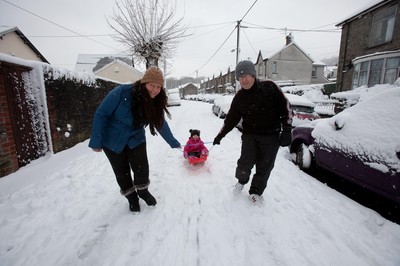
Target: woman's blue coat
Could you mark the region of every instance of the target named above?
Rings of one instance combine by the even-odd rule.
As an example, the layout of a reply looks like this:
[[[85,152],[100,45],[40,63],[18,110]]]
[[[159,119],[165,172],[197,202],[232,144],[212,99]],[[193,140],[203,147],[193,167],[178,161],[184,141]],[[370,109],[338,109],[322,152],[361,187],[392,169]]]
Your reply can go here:
[[[132,127],[134,119],[132,111],[132,84],[125,84],[118,86],[108,93],[96,111],[93,119],[91,138],[89,142],[89,147],[94,148],[101,148],[105,147],[117,153],[121,153],[126,145],[128,145],[132,149],[145,142],[146,140],[144,127],[136,128]],[[158,131],[171,148],[176,148],[180,147],[180,143],[175,139],[170,129],[166,120],[164,119],[162,128]]]

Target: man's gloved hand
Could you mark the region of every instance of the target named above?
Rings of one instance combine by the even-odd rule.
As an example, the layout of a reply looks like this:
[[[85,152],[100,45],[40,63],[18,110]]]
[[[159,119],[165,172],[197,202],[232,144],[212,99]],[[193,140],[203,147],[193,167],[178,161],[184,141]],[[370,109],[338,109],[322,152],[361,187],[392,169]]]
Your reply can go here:
[[[279,143],[281,147],[285,147],[290,145],[292,140],[292,136],[291,132],[292,128],[288,126],[287,127],[283,127],[283,129],[280,135],[280,138]]]
[[[222,138],[220,134],[218,134],[215,138],[213,142],[213,145],[220,145],[221,140]]]

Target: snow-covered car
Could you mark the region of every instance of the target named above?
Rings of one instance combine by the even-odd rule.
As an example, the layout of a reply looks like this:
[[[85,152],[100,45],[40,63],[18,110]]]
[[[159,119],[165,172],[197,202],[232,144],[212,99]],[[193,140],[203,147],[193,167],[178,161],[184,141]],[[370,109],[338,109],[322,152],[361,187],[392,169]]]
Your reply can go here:
[[[212,111],[217,117],[221,118],[225,118],[230,108],[231,103],[233,99],[234,95],[221,95],[220,97],[216,97],[214,100],[213,106],[212,107]]]
[[[304,97],[292,94],[286,93],[285,94],[285,95],[289,101],[294,114],[292,125],[292,127],[295,127],[302,124],[308,124],[312,121],[320,118],[320,116],[314,111],[315,105],[316,104],[312,102]],[[242,127],[241,121],[240,121],[237,126],[237,127],[241,131]]]
[[[169,90],[168,91],[168,99],[167,106],[179,106],[181,105],[181,101],[179,91],[179,89],[171,89]]]
[[[400,121],[399,117],[400,111],[400,87],[394,87],[369,97],[353,106],[330,118],[317,120],[307,125],[301,125],[292,129],[292,143],[289,148],[294,162],[302,169],[313,167],[320,167],[329,171],[340,177],[345,179],[394,201],[400,203]]]
[[[286,93],[285,94],[285,95],[289,101],[294,114],[292,125],[294,127],[295,127],[302,124],[308,124],[312,121],[320,118],[320,116],[316,113],[314,109],[316,105],[312,102],[304,97],[292,94]]]

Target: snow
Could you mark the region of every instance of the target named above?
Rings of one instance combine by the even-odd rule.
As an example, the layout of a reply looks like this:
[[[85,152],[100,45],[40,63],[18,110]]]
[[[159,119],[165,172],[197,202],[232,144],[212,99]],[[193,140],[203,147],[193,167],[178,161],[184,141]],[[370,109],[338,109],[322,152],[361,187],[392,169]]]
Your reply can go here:
[[[294,105],[307,106],[313,108],[315,107],[315,104],[312,102],[308,100],[304,97],[299,96],[297,95],[285,93],[286,98],[287,98],[292,106]]]
[[[316,142],[325,143],[330,147],[346,152],[352,155],[356,154],[365,164],[376,163],[375,168],[384,172],[388,172],[391,169],[396,172],[400,172],[400,159],[397,155],[400,151],[400,119],[397,118],[400,111],[400,86],[392,85],[379,85],[369,89],[365,88],[360,88],[353,92],[348,92],[350,98],[354,101],[354,96],[357,96],[358,103],[331,118],[317,122],[312,134],[316,138]]]
[[[150,189],[159,203],[154,207],[148,207],[140,200],[142,210],[138,215],[129,212],[127,200],[121,196],[112,170],[104,153],[96,153],[87,147],[88,140],[70,149],[38,159],[14,173],[0,179],[0,265],[197,265],[400,265],[400,226],[382,217],[374,211],[360,205],[301,171],[289,159],[288,148],[281,148],[264,196],[264,205],[253,206],[247,197],[248,184],[239,196],[233,196],[232,189],[236,181],[234,177],[235,166],[240,153],[241,133],[235,129],[224,138],[219,146],[208,145],[211,154],[204,166],[189,166],[183,158],[180,150],[170,148],[160,136],[154,137],[147,132],[148,151],[151,179]],[[224,122],[213,114],[209,103],[182,100],[182,106],[169,108],[172,115],[170,126],[178,140],[184,144],[189,136],[189,128],[200,128],[203,141],[211,142]]]
[[[215,105],[219,106],[220,108],[220,112],[221,112],[226,115],[230,109],[231,103],[234,97],[234,95],[222,95],[224,96],[216,97],[214,100]]]

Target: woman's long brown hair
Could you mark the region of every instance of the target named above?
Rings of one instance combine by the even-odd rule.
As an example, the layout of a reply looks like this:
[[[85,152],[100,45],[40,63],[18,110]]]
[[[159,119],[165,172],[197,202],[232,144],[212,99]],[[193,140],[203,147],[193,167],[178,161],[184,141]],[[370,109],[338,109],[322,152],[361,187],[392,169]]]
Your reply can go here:
[[[172,118],[167,108],[167,95],[163,87],[160,92],[155,98],[151,98],[145,86],[145,84],[141,84],[140,80],[133,84],[132,95],[132,108],[134,119],[134,127],[136,128],[150,124],[150,131],[152,135],[156,135],[155,129],[160,130],[163,124],[164,118],[164,112],[167,114],[168,118]]]

